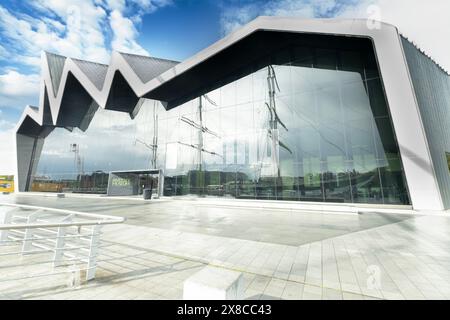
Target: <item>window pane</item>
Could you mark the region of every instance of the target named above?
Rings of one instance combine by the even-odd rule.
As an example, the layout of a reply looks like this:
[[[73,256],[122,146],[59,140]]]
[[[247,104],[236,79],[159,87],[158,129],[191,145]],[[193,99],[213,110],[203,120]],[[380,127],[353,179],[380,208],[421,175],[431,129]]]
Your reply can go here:
[[[323,36],[302,36],[277,47],[265,47],[263,56],[256,56],[252,64],[230,72],[226,79],[238,79],[219,87],[205,95],[201,92],[202,109],[198,97],[168,111],[159,103],[146,100],[133,120],[128,114],[99,108],[92,111],[93,117],[90,123],[84,123],[83,130],[56,128],[45,140],[41,154],[37,155],[37,169],[33,176],[32,190],[47,191],[106,192],[109,171],[153,168],[163,168],[165,176],[164,194],[169,196],[193,194],[220,197],[312,201],[406,204],[410,202],[398,147],[390,117],[382,83],[370,40],[341,38],[337,41],[316,41]],[[78,154],[70,150],[70,144],[77,144]]]

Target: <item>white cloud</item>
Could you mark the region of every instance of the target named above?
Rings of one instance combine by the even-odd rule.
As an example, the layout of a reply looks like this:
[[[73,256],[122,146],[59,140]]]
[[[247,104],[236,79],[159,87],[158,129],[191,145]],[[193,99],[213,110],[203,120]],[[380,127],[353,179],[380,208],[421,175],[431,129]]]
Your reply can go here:
[[[14,126],[15,124],[12,122],[2,119],[0,119],[0,131],[4,131],[11,130]]]
[[[450,22],[449,16],[450,8],[450,1],[444,0],[425,1],[421,0],[282,0],[278,1],[272,0],[263,5],[257,2],[239,7],[224,8],[221,17],[221,27],[224,34],[229,33],[260,15],[277,16],[296,16],[305,18],[322,17],[357,18],[372,18],[396,25],[401,33],[416,43],[446,69],[450,71]],[[379,8],[380,16],[376,18],[368,9],[370,5],[375,5]]]
[[[9,174],[14,174],[15,169],[14,158],[15,160],[14,153],[14,137],[13,133],[14,123],[11,122],[4,119],[2,115],[2,110],[0,110],[0,153],[1,157],[0,166],[0,175]]]
[[[58,18],[67,21],[62,32],[61,23],[55,18],[35,19],[19,18],[4,8],[0,6],[0,28],[3,38],[10,43],[11,51],[17,53],[13,61],[17,63],[39,67],[39,62],[38,58],[42,50],[44,50],[75,57],[105,61],[108,61],[108,52],[105,48],[105,42],[98,21],[94,23],[92,21],[96,19],[100,21],[105,13],[95,9],[83,8],[83,15],[80,8],[76,6],[68,6],[65,12],[59,6],[57,12]]]
[[[113,10],[110,15],[110,26],[114,33],[113,37],[112,46],[113,50],[125,52],[129,52],[134,53],[145,55],[149,55],[149,53],[138,44],[136,40],[138,33],[132,21],[129,19],[123,16],[121,12],[117,10]]]
[[[47,50],[64,55],[69,56],[103,62],[108,62],[109,56],[106,40],[104,36],[104,25],[107,18],[107,13],[101,6],[97,5],[91,0],[67,0],[63,1],[59,0],[36,0],[31,3],[36,8],[49,16],[56,15],[55,20],[47,17],[47,24],[41,19],[38,29],[43,36],[42,41],[38,43],[42,50]],[[63,21],[65,28],[63,32],[57,33],[52,31],[48,26],[58,25],[58,20]],[[53,23],[48,21],[57,21]],[[53,38],[52,42],[48,41]]]
[[[38,97],[40,78],[38,74],[33,74],[25,75],[13,69],[8,69],[4,74],[0,74],[0,109],[5,108],[19,110],[23,110],[24,107],[29,104],[33,105],[37,105],[38,101]],[[2,131],[1,127],[0,131]]]
[[[10,56],[8,49],[7,51],[0,43],[0,59],[8,59]]]
[[[37,94],[39,91],[39,83],[40,79],[39,75],[33,74],[29,75],[25,75],[18,72],[14,70],[9,70],[7,73],[0,75],[0,94],[12,97],[17,96],[31,96]]]
[[[0,35],[2,42],[0,49],[0,59],[12,59],[12,62],[35,67],[39,67],[40,62],[39,57],[42,50],[72,57],[105,63],[109,63],[110,49],[138,52],[142,54],[149,54],[136,42],[139,35],[136,25],[140,23],[142,16],[153,12],[159,8],[171,4],[170,0],[28,0],[27,4],[33,8],[37,13],[34,17],[18,12],[13,12],[0,5]]]
[[[171,3],[167,0],[28,0],[25,2],[34,12],[33,16],[17,11],[8,10],[4,5],[0,4],[0,58],[3,62],[8,61],[9,65],[0,69],[0,108],[22,110],[26,104],[34,104],[38,103],[40,59],[41,51],[48,51],[66,56],[105,63],[109,63],[111,49],[143,54],[149,53],[136,42],[139,35],[136,23],[140,23],[142,16],[152,12]],[[25,69],[32,74],[22,74]]]
[[[172,4],[172,0],[134,0],[130,1],[133,2],[139,9],[140,7],[141,14],[144,13],[151,13],[155,11],[159,8],[170,5]]]
[[[117,10],[122,11],[125,9],[126,5],[126,1],[124,0],[107,0],[106,2],[108,7],[112,9],[113,10]]]
[[[137,39],[139,34],[136,28],[136,25],[140,24],[144,15],[155,12],[159,8],[173,4],[171,0],[131,0],[127,2],[121,0],[107,0],[108,5],[111,10],[109,16],[109,23],[112,34],[112,39],[111,46],[113,50],[145,55],[149,55],[148,51],[143,48],[138,44]],[[129,18],[126,14],[130,14]],[[124,5],[127,3],[128,6]]]
[[[250,3],[241,7],[229,7],[224,9],[221,19],[222,31],[225,35],[226,34],[235,30],[244,24],[259,16],[293,16],[305,18],[318,17],[326,16],[341,10],[345,5],[349,5],[358,0],[277,0],[273,0],[262,4],[258,2]]]
[[[259,11],[255,4],[250,4],[245,6],[236,8],[228,8],[223,11],[220,23],[221,23],[222,34],[227,34],[232,32],[256,17],[255,13]]]
[[[15,163],[15,152],[13,126],[9,123],[1,119],[0,120],[0,153],[1,157],[0,166],[0,174],[3,175],[7,174],[10,175],[14,175],[16,166]]]

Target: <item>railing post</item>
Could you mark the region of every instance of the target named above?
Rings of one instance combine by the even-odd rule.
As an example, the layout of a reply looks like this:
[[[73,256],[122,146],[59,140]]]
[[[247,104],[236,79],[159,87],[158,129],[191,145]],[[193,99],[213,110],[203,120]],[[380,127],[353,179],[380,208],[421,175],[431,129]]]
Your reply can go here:
[[[13,216],[13,208],[10,208],[0,207],[0,224],[10,224]],[[8,231],[7,229],[5,230],[0,230],[0,244],[8,239]]]
[[[24,239],[22,249],[22,254],[23,254],[31,249],[32,245],[32,241],[33,235],[35,230],[32,228],[27,228],[25,231]],[[35,222],[37,218],[37,217],[42,210],[37,210],[28,216],[27,223],[27,224],[31,224]]]
[[[64,253],[65,240],[66,230],[67,227],[60,227],[62,226],[58,227],[57,236],[56,240],[54,257],[53,262],[53,267],[57,267],[61,265],[63,259]],[[62,219],[61,223],[62,222],[71,222],[74,215],[72,214]]]
[[[94,225],[92,228],[90,243],[89,254],[87,262],[86,281],[88,281],[95,278],[97,260],[98,248],[99,245],[101,225]]]

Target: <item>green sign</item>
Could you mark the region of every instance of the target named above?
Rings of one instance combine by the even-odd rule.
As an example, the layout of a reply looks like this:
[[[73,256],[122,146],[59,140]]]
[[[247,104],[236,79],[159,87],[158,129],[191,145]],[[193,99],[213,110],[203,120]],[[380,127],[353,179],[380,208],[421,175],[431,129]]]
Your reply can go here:
[[[112,181],[112,185],[115,186],[130,186],[131,183],[130,180],[123,178],[118,178],[114,177]]]

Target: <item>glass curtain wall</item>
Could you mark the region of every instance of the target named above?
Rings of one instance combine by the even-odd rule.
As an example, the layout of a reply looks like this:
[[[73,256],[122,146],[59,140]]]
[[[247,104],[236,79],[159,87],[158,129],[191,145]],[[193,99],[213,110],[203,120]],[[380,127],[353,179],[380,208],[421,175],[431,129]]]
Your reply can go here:
[[[398,148],[373,50],[320,48],[316,46],[290,45],[254,63],[254,71],[237,80],[168,111],[156,102],[147,100],[133,121],[128,114],[98,109],[86,133],[75,128],[72,133],[62,128],[55,129],[45,141],[32,186],[34,190],[62,188],[77,191],[106,192],[107,172],[114,170],[146,169],[155,167],[165,170],[164,196],[187,195],[257,199],[393,204],[410,204]],[[157,151],[153,154],[151,146],[157,140]]]

